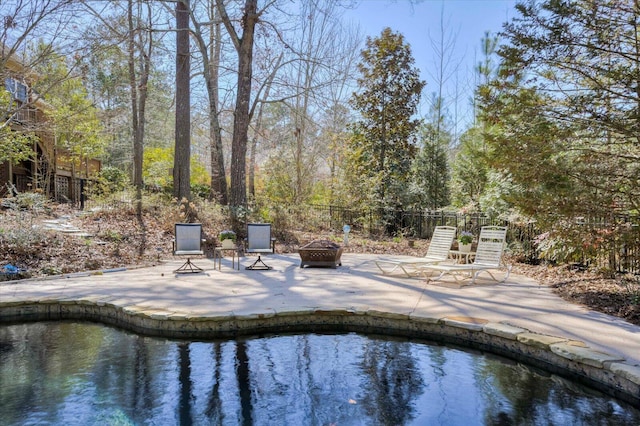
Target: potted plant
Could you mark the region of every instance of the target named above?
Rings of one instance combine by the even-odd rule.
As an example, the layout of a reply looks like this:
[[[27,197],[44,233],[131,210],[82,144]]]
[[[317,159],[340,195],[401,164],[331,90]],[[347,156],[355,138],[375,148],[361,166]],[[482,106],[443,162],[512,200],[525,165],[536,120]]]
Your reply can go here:
[[[235,246],[236,237],[237,237],[235,232],[231,230],[224,230],[220,232],[219,237],[220,240],[223,248],[234,248]]]
[[[460,233],[458,237],[459,249],[460,252],[469,253],[471,250],[471,245],[473,241],[473,236],[472,232],[464,231]]]

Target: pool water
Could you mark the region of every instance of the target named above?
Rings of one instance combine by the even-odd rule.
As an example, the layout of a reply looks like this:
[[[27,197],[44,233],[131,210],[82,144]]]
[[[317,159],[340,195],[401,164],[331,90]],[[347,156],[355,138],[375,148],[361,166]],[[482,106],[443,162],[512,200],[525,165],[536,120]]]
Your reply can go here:
[[[86,323],[44,322],[0,326],[0,425],[390,425],[640,425],[640,411],[602,394],[552,375],[491,355],[421,342],[355,334],[320,335],[316,334],[287,335],[201,342],[178,341],[140,336],[107,326]]]

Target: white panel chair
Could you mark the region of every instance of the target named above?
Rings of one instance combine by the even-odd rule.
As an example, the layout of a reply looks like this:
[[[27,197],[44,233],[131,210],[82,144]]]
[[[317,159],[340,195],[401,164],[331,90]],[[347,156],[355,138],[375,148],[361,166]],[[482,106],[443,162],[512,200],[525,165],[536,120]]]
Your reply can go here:
[[[389,275],[400,269],[406,276],[411,277],[419,274],[419,267],[425,265],[442,263],[448,259],[450,250],[456,233],[456,228],[451,226],[436,226],[427,251],[424,257],[410,257],[400,260],[385,260],[383,259],[375,261],[377,267],[381,270],[384,275]]]
[[[481,230],[479,238],[474,261],[470,264],[451,264],[424,265],[419,268],[428,280],[432,280],[430,274],[434,272],[439,272],[439,276],[433,280],[438,280],[446,275],[450,275],[458,282],[465,279],[471,278],[471,284],[474,284],[479,274],[486,271],[494,281],[499,281],[492,273],[501,270],[505,271],[505,276],[500,282],[506,281],[509,277],[512,266],[503,263],[503,254],[506,243],[506,239],[507,227],[489,226],[483,226]]]
[[[173,243],[173,254],[177,256],[188,256],[186,262],[179,268],[174,271],[176,273],[194,273],[201,272],[204,270],[192,263],[189,256],[202,255],[204,254],[202,247],[202,224],[184,223],[177,223],[175,226],[175,239]]]
[[[270,270],[272,268],[264,263],[261,258],[262,253],[263,254],[275,253],[275,238],[271,238],[271,224],[261,223],[251,223],[247,225],[247,236],[245,240],[245,253],[258,253],[258,258],[254,263],[244,268],[248,270]]]

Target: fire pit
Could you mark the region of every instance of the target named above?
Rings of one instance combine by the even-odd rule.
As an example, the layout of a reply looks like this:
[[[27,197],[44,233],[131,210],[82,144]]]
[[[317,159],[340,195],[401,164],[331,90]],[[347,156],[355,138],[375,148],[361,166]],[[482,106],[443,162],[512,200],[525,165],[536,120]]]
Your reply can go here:
[[[300,269],[306,266],[328,266],[335,268],[341,265],[341,260],[342,248],[337,244],[327,240],[316,240],[305,245],[298,249],[301,259]]]

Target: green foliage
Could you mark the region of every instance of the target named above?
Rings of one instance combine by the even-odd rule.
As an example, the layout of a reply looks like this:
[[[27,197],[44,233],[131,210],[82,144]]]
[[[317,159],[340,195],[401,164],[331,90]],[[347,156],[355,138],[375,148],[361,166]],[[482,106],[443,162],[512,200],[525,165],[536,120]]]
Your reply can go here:
[[[122,242],[124,238],[123,235],[116,231],[111,230],[107,229],[101,234],[101,238],[107,241],[118,243]]]
[[[458,239],[458,241],[462,244],[471,244],[473,241],[474,236],[473,233],[467,231],[463,231],[459,234]]]
[[[4,118],[0,122],[0,145],[3,149],[0,149],[0,163],[7,161],[13,164],[17,164],[21,161],[31,158],[33,154],[33,143],[35,136],[32,131],[18,130],[12,130],[10,126],[11,120],[4,121]],[[14,106],[10,93],[5,88],[3,81],[0,86],[0,117],[8,117],[15,113]]]
[[[220,232],[219,237],[220,241],[222,241],[226,239],[230,239],[235,242],[237,237],[237,235],[234,231],[230,230],[224,230]]]
[[[352,182],[359,179],[369,183],[365,196],[380,205],[405,201],[410,177],[410,168],[417,151],[415,133],[420,121],[412,118],[416,111],[425,82],[419,80],[419,72],[415,66],[409,45],[405,44],[403,36],[386,27],[378,38],[368,38],[366,47],[361,53],[362,59],[358,67],[361,75],[358,81],[361,90],[352,97],[351,104],[360,113],[361,119],[351,126],[353,136],[349,142],[351,153],[349,159]]]
[[[192,183],[190,189],[192,196],[196,196],[200,198],[206,199],[209,198],[209,197],[211,193],[211,189],[210,185],[206,184],[198,183]]]
[[[41,75],[34,86],[35,90],[45,93],[47,101],[51,107],[46,109],[45,113],[48,119],[48,124],[53,132],[59,156],[69,156],[64,159],[73,164],[78,168],[81,160],[92,158],[100,158],[103,154],[107,142],[97,109],[89,98],[81,77],[72,73],[74,63],[68,63],[64,56],[53,53],[45,55],[41,52],[51,52],[51,46],[41,43],[34,48],[33,54],[43,56],[46,60],[39,63],[35,70]]]
[[[637,211],[640,204],[640,187],[638,179],[640,149],[637,143],[638,106],[640,102],[638,71],[640,51],[635,41],[637,37],[637,7],[627,2],[594,2],[588,1],[562,2],[547,0],[540,2],[522,3],[517,6],[520,15],[505,27],[504,35],[508,42],[498,50],[503,62],[499,77],[480,91],[483,121],[487,123],[486,140],[491,149],[490,162],[504,176],[508,176],[515,190],[509,192],[508,199],[526,214],[549,226],[578,217],[607,216],[613,211]],[[556,245],[550,244],[548,252]]]
[[[448,162],[449,146],[452,140],[452,136],[445,128],[442,118],[433,114],[432,120],[422,125],[419,131],[419,139],[423,145],[414,161],[412,167],[411,198],[411,207],[417,209],[425,208],[435,210],[450,204],[450,194],[449,183],[450,175]]]
[[[210,186],[210,177],[204,164],[197,156],[190,156],[190,179],[191,187],[199,186],[199,191],[207,196]],[[202,188],[204,187],[208,188],[205,190]]]
[[[495,176],[491,169],[491,165],[488,161],[491,150],[487,143],[485,134],[489,124],[480,115],[473,126],[466,130],[460,138],[452,165],[451,196],[453,206],[467,211],[483,211],[482,209],[489,206],[482,205],[482,200],[490,203],[493,208],[501,204],[503,194],[497,191],[499,185],[489,188],[490,176]],[[482,60],[477,64],[476,73],[480,80],[486,84],[495,77],[498,67],[495,62],[495,54],[498,43],[498,37],[491,37],[487,31],[481,41]],[[492,215],[496,216],[495,210]]]
[[[42,268],[40,272],[44,274],[45,275],[52,276],[59,275],[63,273],[61,268],[54,266],[46,266]]]
[[[151,147],[145,149],[143,161],[143,180],[147,186],[154,185],[166,190],[172,187],[173,176],[172,176],[171,172],[173,165],[173,148]]]
[[[291,165],[293,160],[289,157],[281,155],[271,155],[264,166],[264,170],[266,178],[264,182],[264,193],[266,197],[276,202],[284,204],[291,204],[296,196],[295,192],[294,177]]]
[[[0,127],[0,145],[2,149],[0,153],[0,163],[7,161],[13,164],[17,164],[22,161],[32,158],[33,154],[33,142],[36,137],[32,134],[25,134],[18,131],[11,130],[8,126]]]
[[[479,199],[480,207],[480,211],[493,219],[499,218],[506,220],[512,219],[520,210],[515,209],[513,205],[508,200],[511,194],[516,194],[521,190],[514,186],[510,178],[499,172],[494,169],[490,169],[487,174],[487,181],[484,189]]]
[[[380,178],[380,174],[374,173],[368,168],[368,164],[371,164],[371,152],[365,148],[365,135],[355,129],[348,142],[349,148],[345,154],[345,180],[344,185],[348,190],[344,197],[350,201],[350,204],[357,208],[366,205],[370,205],[371,200],[375,199],[374,188],[381,187]]]
[[[106,166],[101,170],[99,174],[99,178],[103,179],[105,184],[103,188],[108,192],[111,193],[122,191],[126,188],[129,179],[127,173],[119,168],[110,166]]]
[[[615,266],[613,253],[621,247],[635,247],[638,243],[638,237],[637,227],[625,221],[618,223],[612,217],[606,222],[589,222],[582,218],[572,220],[557,220],[549,230],[536,238],[535,245],[540,259],[560,263],[574,263],[597,267],[602,271],[615,271]]]
[[[350,205],[352,200],[350,192],[350,187],[346,182],[346,159],[349,149],[347,144],[350,134],[347,126],[352,119],[350,111],[345,104],[337,103],[332,107],[326,110],[321,123],[319,144],[324,147],[327,166],[329,173],[320,178],[319,182],[314,186],[310,202],[317,203],[339,205]]]
[[[27,210],[36,212],[43,210],[47,206],[48,202],[47,198],[42,193],[36,192],[24,192],[16,194],[16,196],[2,199],[2,207],[14,210]]]
[[[480,128],[476,127],[470,129],[461,136],[460,141],[460,146],[452,165],[452,192],[453,204],[458,207],[466,207],[473,211],[480,211],[480,198],[484,190],[487,183],[489,170],[486,160],[487,149]]]
[[[143,180],[147,186],[161,188],[162,190],[171,192],[173,181],[173,175],[170,173],[173,167],[174,155],[174,148],[151,147],[144,150],[143,161]],[[195,156],[191,156],[191,171],[190,175],[191,185],[191,189],[195,191],[194,195],[205,198],[208,197],[210,190],[210,177],[206,170],[205,166]]]

